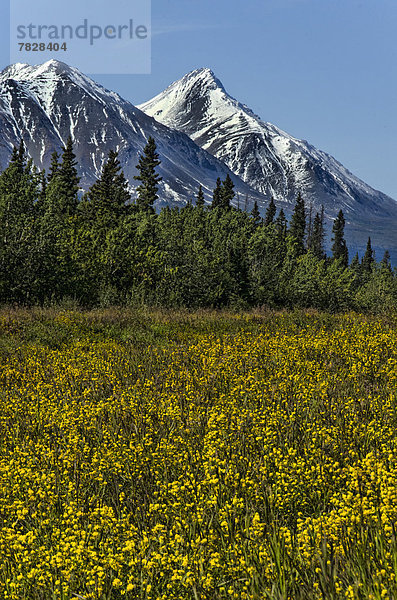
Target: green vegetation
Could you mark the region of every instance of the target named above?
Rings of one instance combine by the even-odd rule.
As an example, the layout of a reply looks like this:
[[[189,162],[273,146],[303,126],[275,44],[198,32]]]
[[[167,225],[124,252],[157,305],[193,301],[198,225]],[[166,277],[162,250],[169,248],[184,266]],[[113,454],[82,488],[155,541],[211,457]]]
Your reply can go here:
[[[233,207],[234,185],[230,177],[216,182],[211,206],[205,207],[203,189],[199,189],[195,201],[182,208],[163,208],[158,215],[154,209],[160,178],[156,172],[159,160],[155,142],[151,137],[139,161],[137,196],[133,203],[115,151],[110,153],[100,177],[82,198],[78,197],[79,182],[71,138],[67,143],[61,158],[54,152],[49,175],[38,172],[26,158],[23,144],[13,152],[9,167],[0,175],[0,303],[7,304],[50,306],[70,301],[84,307],[120,305],[135,306],[203,308],[296,307],[336,311],[350,310],[385,312],[397,308],[397,280],[387,252],[380,263],[375,262],[370,239],[363,259],[354,257],[350,264],[344,233],[345,219],[341,210],[335,220],[332,232],[332,257],[326,257],[324,250],[324,211],[313,215],[299,194],[289,225],[282,210],[278,213],[272,198],[269,203],[265,218],[261,219],[256,203],[251,211]]]
[[[0,597],[6,600],[270,600],[395,600],[397,593],[397,481],[396,389],[397,376],[397,319],[311,312],[250,312],[98,309],[93,311],[42,309],[0,310]]]

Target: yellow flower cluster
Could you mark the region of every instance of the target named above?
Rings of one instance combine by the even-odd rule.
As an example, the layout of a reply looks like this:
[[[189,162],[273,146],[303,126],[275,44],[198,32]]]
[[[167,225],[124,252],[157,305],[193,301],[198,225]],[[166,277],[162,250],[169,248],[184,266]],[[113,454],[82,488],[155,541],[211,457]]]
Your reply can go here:
[[[55,317],[72,330],[70,342],[56,349],[30,341],[0,355],[0,599],[121,599],[164,600],[372,598],[397,598],[397,326],[352,315],[325,318],[320,315],[281,315],[273,317],[230,316],[230,329],[221,334],[208,331],[191,338],[182,335],[157,347],[79,336],[78,319],[72,312]]]

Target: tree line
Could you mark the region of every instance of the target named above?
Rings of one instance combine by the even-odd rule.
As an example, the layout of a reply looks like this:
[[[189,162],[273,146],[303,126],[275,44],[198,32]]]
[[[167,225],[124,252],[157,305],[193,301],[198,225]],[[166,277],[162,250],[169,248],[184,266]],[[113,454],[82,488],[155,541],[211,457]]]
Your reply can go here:
[[[136,200],[131,201],[128,183],[122,171],[117,152],[110,151],[99,178],[80,199],[77,163],[70,137],[60,155],[54,151],[48,173],[39,171],[27,157],[23,142],[13,151],[9,165],[0,175],[0,302],[4,304],[45,305],[72,300],[85,307],[118,304],[197,308],[202,307],[226,307],[247,308],[251,306],[287,307],[310,307],[329,310],[390,310],[397,307],[397,279],[387,251],[380,262],[376,262],[370,239],[362,260],[356,255],[349,263],[349,254],[344,235],[345,219],[341,210],[332,226],[332,256],[327,256],[324,248],[325,232],[324,209],[313,215],[299,193],[290,222],[271,198],[263,219],[256,203],[250,213],[232,205],[235,195],[233,182],[228,175],[224,181],[217,180],[211,205],[206,205],[201,186],[195,198],[182,208],[165,207],[157,214],[154,208],[161,179],[156,170],[160,163],[154,139],[150,138],[138,162],[136,179],[138,183]]]

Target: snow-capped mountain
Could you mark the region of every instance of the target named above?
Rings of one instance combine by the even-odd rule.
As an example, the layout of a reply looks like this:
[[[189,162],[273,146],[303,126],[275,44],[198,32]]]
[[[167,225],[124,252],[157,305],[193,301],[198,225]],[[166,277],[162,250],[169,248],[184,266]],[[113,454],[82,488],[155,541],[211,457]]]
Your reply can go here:
[[[273,196],[277,203],[294,201],[298,192],[318,210],[322,203],[329,218],[334,218],[339,210],[343,209],[348,225],[350,240],[357,238],[361,246],[367,230],[375,238],[378,245],[387,238],[387,243],[397,245],[394,235],[394,229],[397,222],[397,203],[385,194],[375,190],[356,177],[331,156],[315,148],[306,141],[298,140],[272,124],[264,121],[247,107],[231,97],[210,69],[204,68],[193,71],[171,85],[163,92],[138,107],[161,123],[185,133],[201,147],[222,161],[248,184],[267,197]],[[389,220],[393,221],[393,236],[387,235],[391,227]]]
[[[159,204],[172,203],[184,203],[195,195],[200,183],[209,199],[218,176],[224,179],[227,173],[231,175],[240,194],[247,194],[263,203],[265,199],[236,176],[220,161],[194,143],[187,135],[159,123],[113,92],[107,90],[74,68],[54,60],[41,65],[31,66],[24,64],[13,64],[0,73],[0,170],[7,166],[12,149],[22,138],[33,161],[40,168],[48,168],[52,151],[60,151],[68,136],[72,136],[80,171],[82,189],[87,189],[99,174],[104,160],[111,149],[119,151],[119,158],[124,171],[132,186],[136,187],[133,177],[136,173],[136,164],[149,136],[155,138],[162,163],[159,169],[162,179]]]
[[[52,151],[61,149],[70,134],[73,138],[80,171],[82,189],[87,189],[99,174],[109,150],[118,150],[122,167],[133,188],[136,165],[149,136],[155,138],[162,163],[158,171],[162,177],[159,204],[183,204],[195,195],[200,183],[209,201],[218,176],[223,179],[230,173],[243,206],[249,198],[249,208],[256,199],[263,213],[271,194],[289,216],[298,190],[317,210],[323,203],[329,222],[342,207],[347,221],[346,234],[351,250],[363,251],[369,234],[379,254],[387,247],[397,262],[397,203],[386,195],[373,189],[353,175],[331,156],[263,121],[247,107],[229,96],[210,69],[199,69],[187,75],[152,100],[138,107],[99,85],[76,69],[57,61],[53,60],[41,65],[14,64],[0,73],[0,170],[4,169],[8,163],[13,146],[23,139],[34,162],[40,168],[48,168]]]

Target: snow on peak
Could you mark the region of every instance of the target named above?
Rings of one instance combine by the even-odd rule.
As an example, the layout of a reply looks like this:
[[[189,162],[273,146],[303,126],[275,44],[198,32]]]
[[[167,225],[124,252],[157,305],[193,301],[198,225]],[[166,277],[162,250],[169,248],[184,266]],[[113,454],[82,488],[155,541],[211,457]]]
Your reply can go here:
[[[166,125],[177,129],[181,129],[195,141],[202,138],[213,126],[214,122],[229,123],[230,127],[247,128],[254,131],[258,130],[260,119],[246,106],[240,103],[227,93],[222,83],[209,68],[201,68],[192,71],[177,81],[171,84],[166,90],[147,102],[137,107]]]
[[[208,67],[202,67],[193,70],[187,74],[186,73],[185,77],[189,77],[197,75],[215,77],[215,76],[212,70]]]
[[[218,87],[224,90],[223,84],[221,82],[215,75],[211,68],[205,67],[193,70],[187,74],[178,81],[173,84],[183,85],[188,82],[193,83],[199,83],[204,86],[211,87]]]
[[[73,71],[73,68],[66,65],[68,64],[52,59],[42,64],[32,65],[24,63],[16,63],[9,66],[0,73],[0,80],[4,80],[10,78],[20,81],[25,80],[32,80],[43,75],[50,73],[54,73],[59,75],[66,72],[67,73]]]
[[[60,82],[71,82],[84,90],[87,94],[104,103],[111,101],[120,101],[120,97],[115,93],[107,90],[80,72],[77,68],[70,66],[63,62],[52,59],[41,64],[33,65],[18,63],[9,66],[0,73],[0,82],[8,79],[12,79],[23,84],[26,89],[31,93],[39,97],[42,103],[49,107]]]
[[[190,72],[154,98],[137,107],[162,123],[187,134],[200,146],[227,164],[229,168],[251,186],[263,194],[272,195],[278,200],[292,199],[301,190],[309,201],[323,197],[325,202],[335,202],[339,196],[348,205],[354,205],[356,197],[364,193],[370,197],[374,197],[374,190],[354,176],[332,157],[312,146],[306,141],[296,139],[272,124],[264,121],[247,106],[239,102],[228,94],[222,84],[209,68],[201,68]]]
[[[208,86],[216,87],[217,86],[223,89],[223,85],[217,78],[214,73],[210,68],[206,67],[201,67],[203,68],[198,68],[191,71],[178,80],[174,81],[165,91],[172,89],[176,87],[183,87],[200,83],[201,85]]]
[[[200,68],[192,71],[173,83],[163,92],[159,94],[151,100],[138,106],[138,108],[168,126],[178,128],[179,123],[183,116],[198,111],[212,115],[221,112],[226,119],[230,112],[230,103],[238,103],[227,94],[223,85],[210,68]],[[194,138],[192,130],[189,134]],[[194,120],[197,121],[197,113]]]
[[[24,73],[28,73],[31,67],[25,63],[16,63],[8,66],[0,72],[0,81],[4,81],[8,79],[12,79],[19,80]]]

